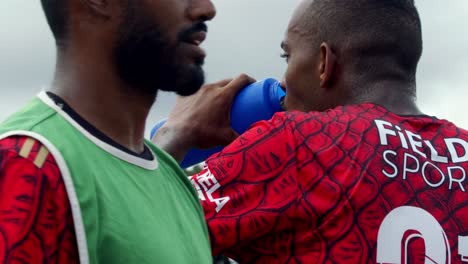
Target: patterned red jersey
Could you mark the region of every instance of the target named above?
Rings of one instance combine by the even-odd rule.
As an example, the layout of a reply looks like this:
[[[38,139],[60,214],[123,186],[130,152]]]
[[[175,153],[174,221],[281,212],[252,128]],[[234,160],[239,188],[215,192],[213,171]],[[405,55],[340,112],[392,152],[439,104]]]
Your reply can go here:
[[[25,137],[11,137],[0,140],[0,263],[39,263],[43,264],[62,263],[78,263],[79,261],[71,209],[63,180],[59,169],[53,157],[41,143],[31,138]]]
[[[427,116],[398,116],[377,105],[365,104],[341,107],[326,112],[304,113],[294,112],[277,114],[271,121],[258,123],[221,152],[208,160],[205,170],[191,178],[204,207],[215,254],[223,253],[242,263],[458,263],[468,260],[468,198],[467,191],[468,149],[468,132],[457,127],[450,122]]]

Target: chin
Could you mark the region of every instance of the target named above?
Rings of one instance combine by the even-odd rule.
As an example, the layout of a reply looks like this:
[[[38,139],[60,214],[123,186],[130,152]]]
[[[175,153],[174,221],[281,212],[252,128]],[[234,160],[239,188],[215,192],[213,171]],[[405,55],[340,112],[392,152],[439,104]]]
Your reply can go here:
[[[174,76],[175,78],[174,82],[175,84],[170,90],[182,96],[189,96],[195,94],[201,87],[205,81],[205,77],[204,72],[201,65],[193,64],[187,65],[181,65],[177,66],[177,74]]]

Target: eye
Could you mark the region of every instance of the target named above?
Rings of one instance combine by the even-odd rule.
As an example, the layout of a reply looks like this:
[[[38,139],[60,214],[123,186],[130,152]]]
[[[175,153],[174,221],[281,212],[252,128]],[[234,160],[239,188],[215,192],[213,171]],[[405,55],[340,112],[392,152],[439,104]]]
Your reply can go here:
[[[289,56],[290,56],[288,53],[284,52],[280,54],[280,57],[285,59],[285,60],[287,64],[289,60]]]

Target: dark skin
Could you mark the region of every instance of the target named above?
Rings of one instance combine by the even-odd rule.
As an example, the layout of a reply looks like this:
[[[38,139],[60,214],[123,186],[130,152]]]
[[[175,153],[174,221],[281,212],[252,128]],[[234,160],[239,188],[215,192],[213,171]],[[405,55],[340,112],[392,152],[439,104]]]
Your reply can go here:
[[[288,110],[313,111],[323,111],[340,105],[357,104],[370,102],[384,106],[394,113],[402,115],[412,115],[421,114],[416,105],[414,97],[401,92],[409,90],[416,84],[394,79],[364,80],[357,79],[352,67],[347,65],[346,61],[340,58],[330,44],[313,38],[307,29],[303,28],[302,20],[307,18],[305,11],[314,0],[305,0],[299,5],[290,21],[282,46],[287,60],[288,66],[284,79],[284,85],[288,91],[285,101]],[[310,42],[321,43],[317,49]],[[364,93],[358,90],[369,91]],[[339,45],[334,49],[340,49]]]
[[[121,0],[69,0],[68,31],[65,47],[58,47],[56,70],[51,91],[60,96],[85,119],[105,134],[120,144],[137,153],[144,152],[144,140],[145,122],[150,109],[156,98],[156,94],[140,93],[140,89],[122,81],[116,71],[112,53],[125,11]],[[168,37],[171,42],[177,41],[177,34],[183,28],[189,27],[196,22],[210,20],[214,17],[216,12],[212,2],[208,0],[191,0],[187,1],[165,0],[144,0],[139,2],[152,16],[153,20]],[[204,52],[198,47],[204,37],[200,37],[200,43],[191,44],[183,43],[178,53],[179,63],[194,64],[196,56],[204,56]],[[244,85],[246,82],[237,82],[232,89],[241,89],[235,85]],[[222,87],[228,83],[224,82],[211,86]]]
[[[282,82],[287,92],[285,100],[285,105],[288,111],[296,110],[305,112],[314,111],[323,111],[342,105],[369,103],[378,104],[399,115],[418,115],[422,114],[416,105],[414,96],[405,92],[416,86],[414,82],[394,79],[356,78],[352,68],[339,56],[337,51],[340,47],[333,47],[328,43],[314,38],[307,29],[303,28],[303,20],[308,18],[305,12],[314,0],[304,0],[299,5],[290,21],[282,46],[288,66]],[[219,135],[217,141],[212,140],[217,131],[226,130],[229,122],[221,123],[216,120],[227,116],[228,109],[222,108],[217,104],[211,102],[209,93],[202,96],[196,95],[184,100],[194,106],[189,109],[177,105],[162,133],[158,133],[152,141],[174,156],[180,162],[190,148],[215,146],[214,142],[220,142]],[[220,101],[231,102],[231,95],[227,95]],[[181,128],[190,124],[191,128],[185,130]],[[182,145],[175,144],[174,142],[189,142]],[[322,43],[316,47],[310,43]],[[205,124],[196,128],[196,124]],[[228,142],[230,138],[226,138],[223,142]],[[209,130],[206,124],[211,124]]]
[[[255,80],[246,75],[241,75],[235,79],[229,79],[205,86],[193,96],[185,97],[178,97],[175,106],[169,116],[167,121],[164,126],[160,128],[152,140],[156,144],[161,148],[168,152],[173,158],[180,162],[182,161],[188,150],[194,147],[205,149],[221,145],[227,145],[239,136],[230,126],[230,110],[233,100],[236,95],[242,88],[255,81]]]

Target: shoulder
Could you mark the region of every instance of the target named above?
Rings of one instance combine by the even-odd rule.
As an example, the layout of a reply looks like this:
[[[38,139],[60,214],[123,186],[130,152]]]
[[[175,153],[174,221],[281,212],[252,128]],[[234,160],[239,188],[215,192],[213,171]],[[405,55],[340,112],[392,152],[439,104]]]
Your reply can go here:
[[[61,174],[54,157],[50,152],[49,148],[44,145],[41,141],[35,138],[23,135],[11,135],[0,140],[0,169],[4,175],[7,170],[11,174],[17,175],[28,174],[36,174],[39,170],[49,177],[48,181],[58,181]]]
[[[53,156],[47,147],[36,139],[26,136],[15,135],[0,139],[0,210],[4,215],[4,219],[0,218],[0,245],[2,236],[9,242],[5,245],[3,257],[18,256],[20,260],[27,262],[32,258],[39,263],[51,258],[67,259],[66,263],[75,263],[78,258],[75,242],[74,224],[68,224],[73,221],[67,193],[60,171]],[[24,260],[19,252],[32,256]]]
[[[333,124],[337,122],[347,122],[352,121],[357,119],[362,120],[371,120],[377,117],[385,116],[390,113],[385,109],[376,105],[368,103],[370,104],[360,104],[343,106],[339,106],[335,108],[324,111],[318,111],[302,112],[296,111],[285,113],[287,119],[294,123],[299,124],[306,122],[313,122],[325,124]]]
[[[45,122],[57,114],[56,108],[58,108],[48,96],[45,92],[41,92],[38,96],[29,101],[28,103],[13,114],[0,124],[0,135],[8,131],[23,130],[31,130],[38,125]]]

